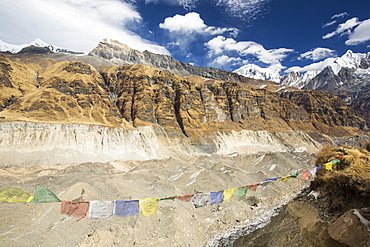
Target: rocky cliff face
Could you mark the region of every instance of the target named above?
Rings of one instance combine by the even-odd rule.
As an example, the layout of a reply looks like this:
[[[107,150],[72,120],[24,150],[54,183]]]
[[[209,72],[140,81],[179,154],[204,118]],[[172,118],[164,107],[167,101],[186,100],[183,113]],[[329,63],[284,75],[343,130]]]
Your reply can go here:
[[[133,157],[144,159],[158,158],[170,156],[174,153],[194,154],[217,153],[221,154],[234,152],[247,153],[262,151],[316,150],[320,145],[312,139],[326,135],[340,137],[352,136],[366,129],[365,121],[357,115],[338,98],[327,93],[301,90],[278,90],[277,86],[256,87],[253,83],[249,84],[207,79],[195,76],[184,77],[170,72],[143,65],[111,66],[102,67],[99,72],[88,63],[33,59],[21,61],[13,60],[12,56],[1,56],[1,107],[0,116],[3,127],[1,134],[3,139],[1,149],[6,152],[11,151],[8,147],[25,152],[47,149],[63,150],[63,146],[69,150],[75,150],[74,157],[83,149],[90,150],[85,152],[86,161],[89,154],[99,154],[103,161],[115,159],[129,159]],[[102,126],[100,130],[86,129],[81,124]],[[32,122],[36,125],[22,124],[14,125],[7,123],[15,121]],[[76,135],[75,132],[86,132],[92,135]],[[33,135],[41,137],[34,140],[26,139]],[[68,128],[62,128],[59,124],[68,124]],[[42,134],[38,129],[44,129],[47,134]],[[24,133],[19,129],[28,129]],[[132,147],[128,146],[127,142],[132,143]],[[29,150],[24,146],[31,146]],[[160,143],[155,145],[150,142]]]

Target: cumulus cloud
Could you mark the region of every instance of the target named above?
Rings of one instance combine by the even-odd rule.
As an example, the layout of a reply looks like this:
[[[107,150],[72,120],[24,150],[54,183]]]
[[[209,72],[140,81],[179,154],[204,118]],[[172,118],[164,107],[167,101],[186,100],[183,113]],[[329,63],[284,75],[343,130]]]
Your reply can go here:
[[[238,30],[235,28],[223,28],[211,26],[207,26],[201,18],[199,14],[195,12],[191,12],[184,15],[176,15],[172,17],[167,17],[164,22],[159,24],[159,28],[165,29],[171,32],[177,32],[182,34],[185,33],[195,33],[215,35],[220,34],[227,32],[231,33],[233,36],[237,36]]]
[[[164,21],[164,23],[159,23],[159,27],[163,29],[166,29],[171,32],[200,32],[205,29],[207,28],[207,27],[202,19],[201,19],[199,14],[194,12],[190,12],[183,16],[178,14],[173,17],[167,17]]]
[[[209,64],[212,66],[224,69],[227,69],[231,67],[231,66],[235,66],[241,64],[241,63],[245,63],[247,61],[243,61],[241,58],[237,57],[230,57],[226,55],[222,55],[217,57]]]
[[[337,57],[337,54],[335,50],[331,50],[331,49],[319,47],[304,53],[299,56],[298,60],[308,59],[309,60],[315,61],[319,61],[326,58],[331,57]]]
[[[361,43],[363,43],[370,40],[370,19],[367,19],[359,24],[349,35],[349,39],[344,43],[347,45],[357,45]]]
[[[232,38],[227,38],[223,36],[217,36],[205,44],[209,49],[209,56],[219,55],[225,52],[232,51],[237,52],[239,56],[245,57],[249,56],[253,56],[261,62],[270,65],[272,65],[277,68],[283,68],[280,62],[291,52],[295,50],[284,48],[272,49],[266,50],[262,45],[252,41],[242,41],[238,42]]]
[[[327,34],[323,36],[323,39],[328,39],[336,35],[339,35],[350,34],[352,29],[360,24],[360,23],[357,17],[355,17],[348,20],[344,23],[338,25],[337,29],[333,32]]]
[[[301,73],[309,71],[320,71],[324,69],[326,67],[334,62],[336,58],[328,58],[324,60],[316,63],[313,63],[303,67],[296,66],[292,67],[289,68],[284,71],[285,73],[289,73],[293,71],[301,72]]]
[[[66,0],[23,0],[22,2],[10,0],[2,0],[0,3],[0,29],[1,37],[5,42],[17,44],[28,43],[36,38],[40,38],[49,43],[62,47],[77,51],[82,51],[87,52],[91,50],[104,38],[110,38],[115,39],[132,47],[139,50],[148,50],[157,53],[170,54],[164,47],[151,43],[124,27],[129,24],[142,22],[140,15],[131,4],[117,0],[78,0],[74,1]]]

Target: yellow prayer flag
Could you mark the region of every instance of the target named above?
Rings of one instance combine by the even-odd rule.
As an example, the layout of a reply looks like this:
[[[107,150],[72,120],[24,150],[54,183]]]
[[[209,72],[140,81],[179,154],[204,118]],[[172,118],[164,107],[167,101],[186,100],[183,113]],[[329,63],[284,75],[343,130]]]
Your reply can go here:
[[[333,171],[332,166],[333,163],[332,162],[329,162],[324,164],[326,169],[327,170],[331,171],[332,169]]]
[[[276,181],[282,181],[286,182],[288,179],[292,177],[292,175],[288,175],[283,177]]]
[[[143,199],[139,200],[140,213],[144,216],[148,216],[153,214],[156,212],[158,205],[160,199],[158,198],[146,198],[148,199]]]
[[[229,201],[233,195],[235,191],[237,188],[232,188],[234,189],[226,189],[223,191],[224,199],[227,201]]]

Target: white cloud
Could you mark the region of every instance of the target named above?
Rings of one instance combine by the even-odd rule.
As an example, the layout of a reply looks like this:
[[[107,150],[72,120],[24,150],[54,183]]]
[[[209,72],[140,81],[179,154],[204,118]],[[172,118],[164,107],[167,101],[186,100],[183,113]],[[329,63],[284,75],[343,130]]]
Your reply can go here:
[[[297,71],[303,73],[303,72],[312,71],[320,71],[324,69],[326,67],[334,62],[336,58],[328,58],[324,60],[319,62],[310,64],[306,66],[302,67],[297,66],[291,67],[285,70],[284,72],[287,73],[294,71]]]
[[[245,62],[240,58],[230,57],[226,55],[222,55],[217,57],[210,63],[211,66],[215,66],[215,67],[227,69],[228,68],[231,66],[234,66]]]
[[[125,28],[125,25],[141,22],[140,14],[136,11],[132,5],[118,0],[77,0],[73,1],[67,0],[23,0],[22,2],[10,0],[0,0],[0,38],[9,43],[19,44],[28,43],[36,38],[40,38],[49,43],[72,50],[87,52],[91,50],[104,38],[108,38],[115,39],[132,47],[139,50],[148,50],[157,53],[170,54],[165,48],[142,38]]]
[[[307,59],[314,61],[319,61],[326,58],[331,57],[336,57],[337,55],[336,51],[331,49],[318,47],[310,51],[304,53],[299,56],[298,60]]]
[[[166,29],[171,32],[181,32],[185,33],[192,32],[203,32],[201,31],[207,28],[207,26],[203,23],[205,22],[201,19],[199,14],[194,12],[190,12],[183,16],[178,14],[173,17],[167,17],[164,21],[164,23],[159,23],[159,27],[163,29]]]
[[[327,39],[332,37],[336,35],[339,35],[350,34],[352,29],[360,24],[360,23],[357,17],[355,17],[348,20],[344,23],[338,25],[337,29],[333,32],[327,34],[322,37],[323,39]]]
[[[278,67],[283,68],[280,62],[289,54],[287,53],[293,52],[293,49],[282,48],[266,50],[262,45],[252,41],[243,41],[239,42],[231,38],[226,38],[222,36],[217,36],[205,44],[210,50],[209,54],[210,56],[217,55],[224,53],[224,52],[233,51],[237,52],[241,56],[252,56],[256,58],[261,62]]]
[[[341,12],[343,13],[336,14],[331,17],[331,19],[340,18],[350,15],[346,12]]]
[[[349,39],[344,43],[347,45],[357,45],[361,43],[363,43],[370,40],[370,19],[368,19],[360,23],[349,35]]]
[[[334,21],[329,22],[323,25],[322,28],[325,28],[333,25],[334,24],[338,22],[334,20]]]
[[[201,18],[199,14],[195,12],[190,12],[183,16],[178,14],[172,17],[167,17],[164,22],[159,24],[160,28],[168,30],[170,32],[175,32],[183,34],[184,33],[191,33],[208,34],[213,35],[222,34],[227,32],[231,34],[232,36],[236,36],[239,31],[235,28],[223,28],[211,26],[207,26]]]

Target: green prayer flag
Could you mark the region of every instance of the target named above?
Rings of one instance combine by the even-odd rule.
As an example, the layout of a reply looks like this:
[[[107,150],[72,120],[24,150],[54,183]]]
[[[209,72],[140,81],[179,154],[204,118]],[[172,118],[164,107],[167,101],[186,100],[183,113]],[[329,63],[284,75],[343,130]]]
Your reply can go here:
[[[245,186],[237,188],[237,192],[238,198],[240,198],[246,195],[246,194],[248,190],[248,186]]]
[[[34,192],[34,196],[35,198],[30,202],[33,203],[46,203],[57,202],[61,202],[61,200],[52,192],[47,188],[43,186],[37,186]]]

